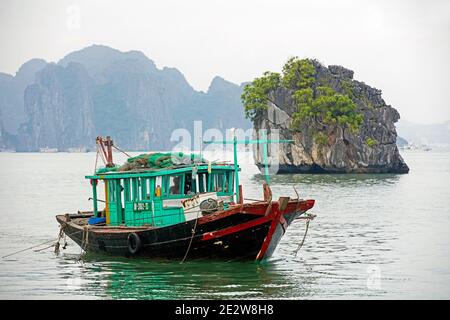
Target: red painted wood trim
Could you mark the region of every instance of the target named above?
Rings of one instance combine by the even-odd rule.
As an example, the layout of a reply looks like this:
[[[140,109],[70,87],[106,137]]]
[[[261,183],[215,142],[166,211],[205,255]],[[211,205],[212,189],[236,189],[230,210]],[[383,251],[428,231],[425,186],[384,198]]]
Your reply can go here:
[[[242,210],[242,208],[243,207],[239,206],[234,208],[222,211],[212,213],[205,216],[199,218],[198,220],[198,224],[200,225],[208,223],[212,221],[226,217],[231,215],[240,213]]]
[[[250,228],[267,222],[271,220],[271,216],[266,216],[268,217],[263,217],[252,220],[235,226],[230,227],[220,230],[203,234],[202,239],[204,241],[210,240],[216,238],[230,234],[234,233]]]
[[[271,215],[268,215],[273,217],[272,223],[266,237],[256,258],[257,261],[261,260],[264,256],[271,241],[274,233],[276,229],[277,225],[280,221],[280,217],[282,213],[277,208],[275,213]]]
[[[306,211],[312,208],[315,204],[315,200],[307,200],[299,203],[295,202],[290,202],[285,210],[282,212],[278,210],[278,206],[276,206],[276,212],[271,225],[268,233],[266,237],[256,258],[257,261],[262,260],[267,250],[272,239],[274,233],[278,224],[278,223],[282,223],[284,229],[285,229],[284,225],[286,222],[284,218],[283,214],[291,214],[297,211]],[[299,206],[297,209],[297,204]]]

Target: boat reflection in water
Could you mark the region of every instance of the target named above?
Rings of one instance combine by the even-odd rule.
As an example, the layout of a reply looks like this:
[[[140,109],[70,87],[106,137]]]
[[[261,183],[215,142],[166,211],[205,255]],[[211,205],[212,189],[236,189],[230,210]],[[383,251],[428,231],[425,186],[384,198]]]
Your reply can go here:
[[[312,295],[316,280],[311,274],[310,266],[304,266],[304,273],[295,272],[291,269],[282,267],[286,261],[282,264],[275,261],[270,261],[262,263],[246,262],[226,262],[206,260],[189,261],[188,265],[173,261],[138,258],[114,258],[108,255],[85,253],[82,257],[83,264],[79,264],[80,281],[70,281],[72,293],[82,296],[84,291],[99,298],[116,299],[223,299],[232,298],[255,299],[282,299],[288,297],[306,298]],[[72,263],[76,256],[66,256]],[[69,279],[75,279],[76,275],[71,274]]]

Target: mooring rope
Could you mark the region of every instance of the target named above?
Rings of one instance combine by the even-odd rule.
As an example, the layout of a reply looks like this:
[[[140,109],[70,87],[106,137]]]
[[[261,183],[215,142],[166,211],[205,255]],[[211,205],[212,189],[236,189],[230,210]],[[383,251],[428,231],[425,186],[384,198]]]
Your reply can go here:
[[[45,244],[55,241],[53,238],[52,240],[41,243],[24,249],[8,254],[4,256],[2,256],[2,259],[8,257],[25,251],[30,250],[34,248],[39,247]]]
[[[83,233],[81,245],[82,250],[86,251],[86,249],[89,244],[89,229],[87,225],[84,226],[82,231]]]
[[[55,248],[54,250],[55,254],[59,254],[60,250],[59,249],[60,245],[60,241],[64,233],[65,226],[61,225],[60,228],[59,234],[58,235],[57,242],[54,244]]]
[[[300,198],[299,193],[298,193],[296,188],[295,187],[294,185],[293,188],[297,196],[296,211],[298,211],[298,206],[300,202]]]
[[[41,249],[34,250],[34,252],[38,252],[43,251],[45,250],[56,246],[56,244],[53,244],[47,247],[45,247]]]
[[[192,236],[191,236],[189,244],[186,252],[183,258],[180,263],[181,264],[183,264],[185,260],[186,259],[191,247],[193,239],[195,234],[198,221],[198,216],[200,211],[201,210],[197,211],[197,216],[195,221],[194,228],[192,230]]]
[[[5,258],[15,255],[19,253],[33,249],[41,246],[55,241],[53,238],[52,240],[46,241],[39,244],[28,247],[11,253],[1,257],[2,259]],[[78,231],[69,235],[69,236],[74,235],[83,231]],[[56,243],[53,245],[46,248],[49,248],[53,246],[57,244]],[[58,239],[55,240],[58,241]],[[40,251],[42,250],[37,250]],[[46,249],[45,247],[44,249]]]
[[[294,257],[296,257],[298,253],[298,252],[302,247],[306,238],[307,233],[309,228],[309,224],[311,220],[311,218],[306,220],[306,225],[305,232],[303,238],[301,242],[297,248],[293,253],[294,253]]]

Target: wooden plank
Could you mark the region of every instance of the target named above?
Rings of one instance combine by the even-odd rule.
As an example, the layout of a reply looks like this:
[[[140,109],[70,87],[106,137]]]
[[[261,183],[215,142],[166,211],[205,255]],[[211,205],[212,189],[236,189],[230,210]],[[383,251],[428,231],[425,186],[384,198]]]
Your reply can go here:
[[[279,203],[279,209],[280,211],[284,211],[287,207],[290,199],[290,197],[280,197],[278,201]]]

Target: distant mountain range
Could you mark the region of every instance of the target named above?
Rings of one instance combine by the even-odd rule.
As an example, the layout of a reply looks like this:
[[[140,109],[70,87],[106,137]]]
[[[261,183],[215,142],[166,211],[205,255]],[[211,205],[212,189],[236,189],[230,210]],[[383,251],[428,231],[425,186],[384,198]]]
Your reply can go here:
[[[58,63],[49,63],[41,59],[33,59],[22,65],[15,76],[0,72],[0,150],[37,151],[43,148],[61,150],[94,148],[96,135],[111,135],[118,145],[128,150],[160,150],[169,149],[177,142],[170,142],[171,132],[177,128],[185,128],[192,132],[194,120],[203,120],[203,131],[213,127],[222,130],[233,127],[247,129],[252,127],[251,122],[245,118],[240,97],[244,84],[236,85],[217,76],[213,79],[207,92],[200,92],[193,89],[178,69],[165,67],[158,70],[154,62],[138,51],[123,52],[106,46],[94,45],[64,56]],[[398,134],[410,142],[430,144],[450,144],[450,122],[437,125],[418,125],[401,120],[397,125]]]
[[[49,63],[39,59],[34,59],[24,64],[14,76],[0,73],[0,149],[10,149],[20,151],[37,151],[42,148],[56,148],[63,151],[72,148],[93,148],[95,144],[94,140],[97,135],[111,135],[119,146],[130,150],[169,149],[176,143],[170,141],[170,135],[175,128],[186,128],[192,132],[194,120],[203,120],[203,130],[210,128],[224,129],[234,127],[247,129],[251,127],[251,122],[245,119],[240,98],[242,87],[227,81],[219,77],[215,77],[206,93],[194,90],[186,80],[181,72],[174,68],[157,69],[154,62],[138,51],[121,52],[110,47],[95,45],[69,54],[56,63]]]

